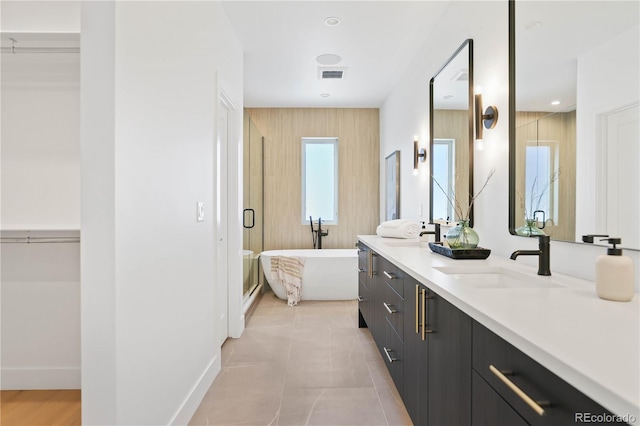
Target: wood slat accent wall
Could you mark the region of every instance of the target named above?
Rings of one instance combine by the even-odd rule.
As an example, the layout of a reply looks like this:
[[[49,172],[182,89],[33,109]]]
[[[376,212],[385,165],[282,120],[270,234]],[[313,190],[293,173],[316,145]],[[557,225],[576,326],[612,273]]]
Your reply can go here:
[[[527,141],[543,140],[553,140],[558,141],[558,162],[555,169],[559,171],[558,181],[557,210],[557,222],[549,220],[543,231],[554,239],[568,241],[575,241],[576,193],[576,111],[564,113],[557,113],[551,115],[547,112],[516,112],[516,170],[518,170],[516,184],[516,227],[523,225],[524,209],[523,200],[524,194],[531,189],[525,187],[525,149]]]
[[[379,222],[379,109],[325,108],[247,108],[248,113],[265,138],[264,155],[265,159],[264,204],[265,210],[264,249],[313,248],[312,236],[309,224],[301,224],[301,137],[337,137],[339,148],[339,188],[338,225],[328,225],[329,235],[323,239],[323,248],[354,248],[357,234],[373,234]]]
[[[469,186],[469,170],[470,166],[469,145],[469,114],[467,110],[434,110],[434,139],[454,139],[455,163],[454,189],[455,193],[455,199],[459,203],[461,211],[465,214],[468,209],[471,193]],[[434,183],[434,191],[442,191],[437,187]],[[446,182],[438,182],[442,185],[446,188]],[[455,217],[450,220],[457,220],[461,218]],[[474,188],[476,191],[480,188]]]

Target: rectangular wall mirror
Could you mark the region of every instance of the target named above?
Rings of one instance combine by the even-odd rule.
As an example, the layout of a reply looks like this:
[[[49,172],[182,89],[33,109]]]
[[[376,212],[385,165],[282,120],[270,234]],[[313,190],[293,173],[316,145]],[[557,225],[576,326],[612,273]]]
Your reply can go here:
[[[430,182],[430,222],[439,221],[449,221],[456,222],[465,218],[455,211],[461,211],[463,216],[469,211],[470,226],[473,226],[473,207],[468,208],[473,192],[473,135],[474,131],[473,60],[473,40],[468,39],[460,46],[433,77],[430,81],[430,150],[429,159],[431,175]],[[454,209],[449,201],[455,199],[460,208]]]
[[[385,221],[400,219],[400,151],[396,150],[385,158]]]
[[[574,1],[535,1],[509,0],[509,64],[510,70],[509,137],[509,229],[511,234],[525,236],[545,233],[555,240],[581,242],[585,235],[608,235],[622,238],[622,247],[640,250],[640,185],[639,92],[639,39],[638,22],[640,3],[635,1],[601,1],[581,2],[577,14]],[[596,236],[593,243],[601,243]]]

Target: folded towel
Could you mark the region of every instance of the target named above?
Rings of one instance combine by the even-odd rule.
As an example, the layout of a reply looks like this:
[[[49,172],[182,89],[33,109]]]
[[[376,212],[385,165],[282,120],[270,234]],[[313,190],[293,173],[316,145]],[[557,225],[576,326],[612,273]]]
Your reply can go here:
[[[295,306],[300,301],[303,269],[304,263],[304,258],[283,256],[275,256],[271,258],[271,267],[272,277],[276,279],[286,290],[289,306]]]
[[[421,225],[417,222],[404,219],[398,219],[384,222],[377,227],[376,233],[381,236],[395,238],[414,238],[418,237],[421,231]]]
[[[394,220],[386,221],[380,224],[379,226],[385,228],[397,228],[400,226],[410,222],[412,222],[406,219],[396,219]]]

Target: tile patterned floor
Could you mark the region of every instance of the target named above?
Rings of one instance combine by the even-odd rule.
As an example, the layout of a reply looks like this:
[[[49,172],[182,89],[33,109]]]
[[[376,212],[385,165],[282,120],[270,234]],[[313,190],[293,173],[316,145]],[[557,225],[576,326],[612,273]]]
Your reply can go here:
[[[371,336],[367,329],[357,329],[357,301],[302,301],[297,307],[290,307],[269,292],[260,301],[241,338],[227,340],[222,349],[222,369],[191,420],[190,425],[317,425],[321,426],[358,425],[411,425],[411,421]]]

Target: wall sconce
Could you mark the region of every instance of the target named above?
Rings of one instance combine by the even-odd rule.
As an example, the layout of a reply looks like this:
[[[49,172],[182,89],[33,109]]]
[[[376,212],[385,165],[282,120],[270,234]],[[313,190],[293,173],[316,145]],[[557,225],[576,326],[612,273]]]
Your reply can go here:
[[[487,129],[492,129],[496,126],[498,119],[498,110],[496,106],[489,106],[483,113],[482,94],[475,94],[475,123],[476,145],[481,151],[483,144],[483,127]]]
[[[418,174],[418,168],[419,162],[424,162],[426,159],[426,151],[424,148],[420,148],[418,147],[418,143],[417,136],[414,140],[414,174]]]

